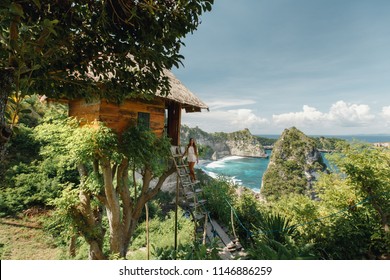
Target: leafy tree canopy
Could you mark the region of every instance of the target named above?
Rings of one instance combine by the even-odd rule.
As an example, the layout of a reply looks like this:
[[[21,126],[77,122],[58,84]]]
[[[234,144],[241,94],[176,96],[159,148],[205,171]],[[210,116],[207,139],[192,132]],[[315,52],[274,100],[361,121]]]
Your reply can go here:
[[[170,87],[166,78],[161,78],[162,70],[177,67],[183,58],[179,53],[185,35],[195,30],[200,22],[199,15],[210,10],[214,0],[188,0],[184,1],[172,0],[131,0],[127,1],[115,0],[82,0],[78,1],[62,0],[2,0],[0,6],[0,69],[12,66],[15,70],[15,91],[25,94],[29,92],[38,92],[54,98],[68,97],[66,98],[85,97],[95,95],[115,101],[119,101],[126,97],[139,96],[151,97],[159,90],[166,94]]]

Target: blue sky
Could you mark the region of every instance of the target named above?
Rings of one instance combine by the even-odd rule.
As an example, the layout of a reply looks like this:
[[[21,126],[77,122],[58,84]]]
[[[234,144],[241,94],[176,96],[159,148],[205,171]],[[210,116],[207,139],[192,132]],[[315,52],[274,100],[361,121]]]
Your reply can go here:
[[[202,17],[202,23],[194,34],[187,36],[182,53],[185,57],[184,67],[173,70],[174,74],[193,92],[210,106],[210,112],[183,114],[183,123],[192,127],[197,126],[208,132],[222,131],[227,132],[248,128],[255,134],[279,134],[286,128],[295,126],[308,134],[365,134],[390,133],[390,1],[386,0],[215,0],[213,10]]]

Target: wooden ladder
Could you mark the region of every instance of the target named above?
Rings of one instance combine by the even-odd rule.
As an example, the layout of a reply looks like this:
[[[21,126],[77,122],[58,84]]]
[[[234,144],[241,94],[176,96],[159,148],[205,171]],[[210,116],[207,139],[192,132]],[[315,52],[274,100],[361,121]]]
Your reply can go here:
[[[171,151],[173,160],[179,180],[180,191],[184,199],[184,203],[187,209],[190,213],[192,217],[199,227],[201,229],[201,221],[205,220],[207,214],[202,207],[206,203],[206,199],[201,199],[200,197],[203,191],[200,186],[199,181],[192,182],[189,172],[189,168],[188,164],[184,161],[183,154],[184,152],[180,146],[172,146]]]
[[[208,238],[209,242],[215,238],[219,239],[218,243],[222,249],[219,255],[223,259],[231,259],[235,257],[233,252],[242,248],[236,240],[232,241],[218,223],[208,215],[208,212],[202,208],[205,204],[207,200],[199,198],[203,191],[200,186],[199,181],[192,182],[190,177],[188,164],[183,159],[184,150],[179,146],[172,146],[171,151],[173,160],[179,180],[180,189],[185,203],[188,207],[185,207],[189,210],[199,232],[203,232],[202,239],[202,243],[204,244]]]

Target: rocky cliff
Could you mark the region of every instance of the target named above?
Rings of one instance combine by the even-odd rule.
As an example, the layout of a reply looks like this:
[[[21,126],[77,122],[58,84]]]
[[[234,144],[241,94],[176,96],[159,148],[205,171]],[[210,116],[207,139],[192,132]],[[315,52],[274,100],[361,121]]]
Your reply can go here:
[[[324,170],[326,167],[322,159],[321,153],[317,150],[315,141],[294,127],[285,130],[279,139],[275,144],[273,150],[267,170],[264,174],[262,183],[261,194],[268,199],[276,199],[281,196],[293,192],[303,194],[312,195],[311,190],[312,184],[316,178],[318,172]]]
[[[194,138],[198,146],[202,159],[208,159],[217,160],[224,157],[229,156],[261,157],[267,157],[263,147],[257,137],[251,134],[248,129],[231,133],[208,133],[198,128],[190,128],[184,125],[181,128],[181,141],[182,145],[186,145],[190,138]]]

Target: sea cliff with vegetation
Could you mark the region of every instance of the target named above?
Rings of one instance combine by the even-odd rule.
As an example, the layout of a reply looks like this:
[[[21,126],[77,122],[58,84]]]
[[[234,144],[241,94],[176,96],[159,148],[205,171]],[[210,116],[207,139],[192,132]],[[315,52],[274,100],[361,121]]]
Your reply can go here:
[[[217,160],[227,156],[261,157],[267,157],[264,148],[259,139],[255,136],[247,129],[230,133],[219,132],[213,133],[208,133],[197,127],[193,128],[183,125],[181,128],[181,142],[183,145],[187,144],[190,138],[194,138],[197,144],[202,158],[207,159]]]
[[[321,154],[316,147],[316,142],[312,139],[296,128],[293,127],[289,129],[285,129],[281,136],[274,146],[272,155],[267,169],[263,177],[262,183],[261,194],[269,199],[276,199],[284,194],[293,193],[305,194],[312,195],[312,187],[313,183],[318,176],[318,172],[326,170],[326,166],[323,161]]]

